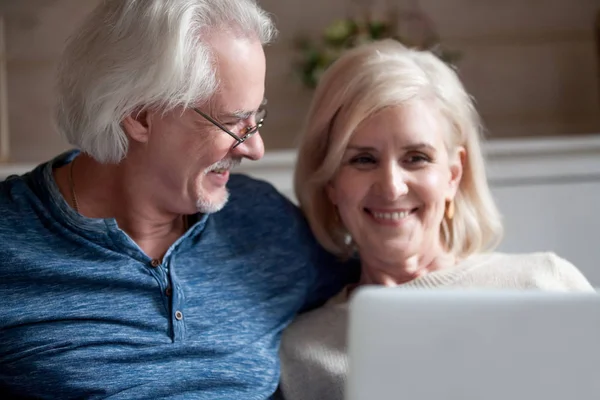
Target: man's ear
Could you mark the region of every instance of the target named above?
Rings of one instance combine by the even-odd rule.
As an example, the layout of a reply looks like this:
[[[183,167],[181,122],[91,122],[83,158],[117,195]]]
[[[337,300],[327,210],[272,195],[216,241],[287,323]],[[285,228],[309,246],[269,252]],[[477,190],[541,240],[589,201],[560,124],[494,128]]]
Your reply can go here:
[[[122,125],[124,131],[131,139],[141,143],[145,143],[149,140],[150,124],[149,118],[150,114],[146,109],[141,111],[134,111],[123,120]]]
[[[459,146],[451,156],[450,163],[450,173],[449,190],[450,188],[449,199],[454,198],[459,186],[461,181],[466,160],[466,151],[463,146]]]

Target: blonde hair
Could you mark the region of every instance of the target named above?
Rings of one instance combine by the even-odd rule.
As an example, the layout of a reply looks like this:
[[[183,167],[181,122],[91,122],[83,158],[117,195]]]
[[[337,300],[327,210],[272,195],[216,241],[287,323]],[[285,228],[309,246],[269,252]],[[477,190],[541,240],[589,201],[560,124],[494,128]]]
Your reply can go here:
[[[305,129],[300,139],[298,156],[294,180],[295,193],[317,239],[327,250],[346,258],[354,251],[337,213],[326,192],[326,186],[335,175],[352,134],[361,122],[374,113],[385,107],[401,105],[420,100],[432,101],[449,123],[451,133],[445,142],[449,150],[463,145],[466,152],[461,180],[454,200],[455,206],[454,219],[445,218],[440,228],[442,240],[451,253],[463,258],[477,252],[493,250],[499,242],[503,232],[500,214],[494,202],[486,179],[484,161],[480,145],[481,123],[472,101],[454,71],[430,52],[408,49],[395,40],[384,40],[360,46],[345,53],[323,75],[317,89],[309,112]]]

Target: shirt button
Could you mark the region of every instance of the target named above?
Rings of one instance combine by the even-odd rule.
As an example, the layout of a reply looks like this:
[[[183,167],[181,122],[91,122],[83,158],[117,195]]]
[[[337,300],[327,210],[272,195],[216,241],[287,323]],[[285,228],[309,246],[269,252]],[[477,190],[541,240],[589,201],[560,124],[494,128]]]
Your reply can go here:
[[[175,314],[175,318],[180,321],[183,319],[183,315],[181,311],[176,311]]]
[[[161,264],[160,260],[156,259],[152,259],[150,265],[154,268],[155,268],[161,265]]]
[[[168,298],[169,297],[172,295],[172,290],[170,286],[166,288],[165,290],[165,294]]]

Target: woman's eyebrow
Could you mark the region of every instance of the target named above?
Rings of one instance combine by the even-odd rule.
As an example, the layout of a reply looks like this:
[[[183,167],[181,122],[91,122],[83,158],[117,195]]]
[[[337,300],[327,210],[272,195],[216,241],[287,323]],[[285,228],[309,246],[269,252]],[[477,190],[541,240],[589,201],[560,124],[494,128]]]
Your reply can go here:
[[[421,143],[410,144],[403,147],[403,149],[408,151],[413,150],[425,150],[436,151],[436,148],[432,145],[428,143],[423,142]]]
[[[401,148],[406,151],[422,150],[426,150],[435,151],[435,147],[427,143],[419,143],[409,144]],[[351,150],[361,152],[373,152],[378,150],[375,147],[369,146],[353,145],[349,145],[346,150]]]
[[[369,146],[349,145],[347,148],[347,150],[351,150],[359,152],[369,152],[376,151],[377,149],[373,147]]]

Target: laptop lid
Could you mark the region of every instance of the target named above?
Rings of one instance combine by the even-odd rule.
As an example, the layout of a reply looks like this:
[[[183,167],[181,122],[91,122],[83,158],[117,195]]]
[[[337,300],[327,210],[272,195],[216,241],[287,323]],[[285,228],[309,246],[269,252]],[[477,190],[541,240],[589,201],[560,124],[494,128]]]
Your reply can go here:
[[[346,389],[347,400],[395,399],[418,400],[535,400],[600,399],[600,296],[593,294],[575,294],[540,292],[412,290],[372,287],[359,290],[350,302],[349,345],[350,369]]]

